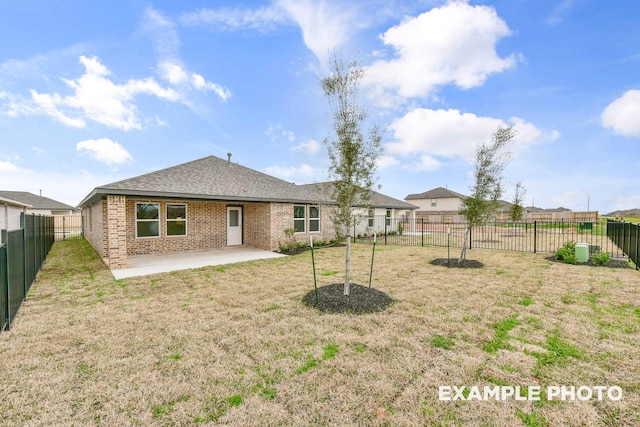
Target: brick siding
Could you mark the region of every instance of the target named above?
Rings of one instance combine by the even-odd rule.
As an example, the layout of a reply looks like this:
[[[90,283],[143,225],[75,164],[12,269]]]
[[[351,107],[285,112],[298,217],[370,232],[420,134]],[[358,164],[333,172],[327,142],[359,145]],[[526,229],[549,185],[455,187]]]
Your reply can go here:
[[[293,228],[293,203],[240,203],[209,201],[163,200],[109,195],[105,200],[95,204],[83,211],[83,216],[91,215],[91,229],[87,228],[85,235],[111,269],[125,268],[127,257],[138,255],[156,254],[224,248],[227,242],[227,206],[239,206],[243,208],[243,244],[249,246],[267,250],[276,250],[286,239],[284,229]],[[155,203],[159,205],[159,237],[136,237],[136,203]],[[166,220],[167,204],[186,204],[187,234],[183,236],[166,236]],[[300,242],[308,242],[309,234],[316,240],[328,241],[336,236],[330,217],[330,207],[320,206],[320,232],[295,233],[295,239]],[[307,205],[307,231],[309,227],[308,209]]]

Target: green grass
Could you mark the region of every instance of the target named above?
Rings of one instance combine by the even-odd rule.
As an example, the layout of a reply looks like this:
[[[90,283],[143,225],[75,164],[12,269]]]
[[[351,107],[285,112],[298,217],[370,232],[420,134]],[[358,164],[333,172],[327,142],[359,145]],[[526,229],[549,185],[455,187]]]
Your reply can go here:
[[[437,348],[441,348],[447,350],[449,350],[454,347],[455,341],[453,338],[449,337],[439,336],[440,335],[432,337],[431,342],[432,345]]]

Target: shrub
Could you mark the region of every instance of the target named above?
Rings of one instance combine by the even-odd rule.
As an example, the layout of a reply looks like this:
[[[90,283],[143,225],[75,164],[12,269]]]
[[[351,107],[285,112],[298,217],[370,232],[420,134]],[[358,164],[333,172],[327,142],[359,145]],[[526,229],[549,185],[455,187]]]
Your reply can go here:
[[[610,256],[608,252],[602,252],[598,251],[593,255],[592,260],[593,264],[598,265],[606,264],[610,259]]]
[[[576,245],[575,241],[570,241],[565,243],[562,247],[558,248],[555,254],[555,258],[558,260],[564,261],[565,263],[574,264],[577,262],[575,255],[575,245]]]
[[[403,226],[402,222],[398,222],[397,229],[398,235],[402,235],[404,230],[404,226]]]

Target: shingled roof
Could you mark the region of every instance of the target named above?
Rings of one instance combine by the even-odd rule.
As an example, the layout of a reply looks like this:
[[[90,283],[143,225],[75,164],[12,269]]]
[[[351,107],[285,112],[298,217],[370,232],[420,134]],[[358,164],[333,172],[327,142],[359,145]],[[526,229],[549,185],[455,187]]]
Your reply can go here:
[[[288,182],[215,156],[209,156],[200,159],[117,182],[97,187],[80,203],[81,207],[93,202],[106,194],[120,195],[200,199],[237,201],[297,202],[304,203],[312,203],[313,199],[303,187]]]
[[[0,191],[0,197],[1,197],[17,201],[27,205],[32,209],[59,210],[73,210],[76,208],[63,203],[46,197],[33,194],[28,192],[18,191]]]
[[[375,208],[382,208],[405,209],[410,210],[417,209],[418,207],[403,201],[393,198],[372,190],[371,193],[371,206]],[[300,187],[303,187],[310,191],[312,195],[315,195],[316,199],[321,202],[331,202],[332,186],[332,182],[324,182],[322,183],[317,183],[301,185]]]
[[[409,194],[404,200],[427,199],[450,198],[459,198],[464,200],[468,197],[466,196],[451,190],[442,187],[438,187],[431,190],[418,194]]]

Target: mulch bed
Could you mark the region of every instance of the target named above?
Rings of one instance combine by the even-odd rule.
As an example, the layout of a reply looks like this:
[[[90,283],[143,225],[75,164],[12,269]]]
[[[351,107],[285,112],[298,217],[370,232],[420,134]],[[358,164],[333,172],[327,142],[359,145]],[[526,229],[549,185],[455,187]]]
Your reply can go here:
[[[362,314],[383,311],[394,301],[386,294],[378,290],[364,286],[352,283],[350,285],[350,296],[343,296],[344,284],[338,283],[324,286],[318,288],[318,303],[316,304],[315,290],[312,290],[303,297],[303,302],[309,306],[316,308],[322,312]]]
[[[609,261],[603,264],[595,264],[591,262],[580,263],[574,264],[579,266],[598,267],[621,268],[633,268],[626,260],[616,259],[610,259]],[[545,259],[552,262],[565,264],[564,261],[556,259],[555,256],[545,257]]]
[[[458,258],[453,258],[449,259],[445,258],[439,258],[431,261],[430,263],[431,265],[440,266],[451,268],[481,268],[485,265],[481,262],[476,260],[471,260],[465,259],[458,263]]]

